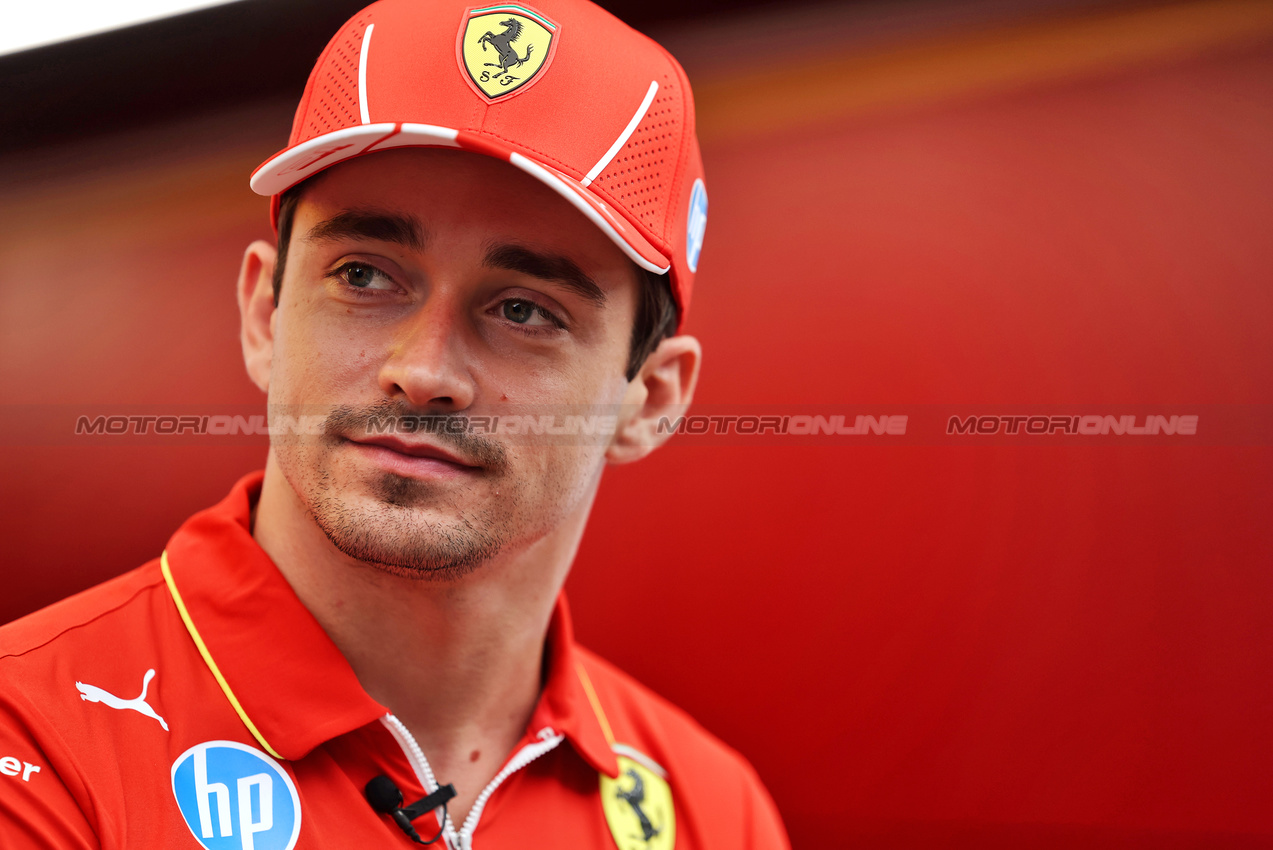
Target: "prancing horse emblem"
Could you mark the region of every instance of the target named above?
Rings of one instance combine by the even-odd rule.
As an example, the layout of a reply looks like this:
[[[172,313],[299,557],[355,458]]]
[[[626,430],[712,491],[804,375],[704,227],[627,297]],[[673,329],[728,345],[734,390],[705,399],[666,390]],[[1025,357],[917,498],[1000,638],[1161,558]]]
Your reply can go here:
[[[529,7],[516,4],[504,4],[470,10],[460,29],[457,53],[462,73],[485,100],[496,101],[523,90],[542,76],[554,55],[559,26],[541,13]]]
[[[511,43],[521,38],[523,30],[523,24],[514,18],[509,18],[499,22],[505,27],[504,31],[497,35],[488,31],[477,40],[485,52],[487,43],[499,53],[499,63],[484,62],[484,66],[498,68],[500,73],[504,73],[511,68],[520,66],[529,60],[534,48],[534,44],[527,44],[525,56],[519,57]]]
[[[617,850],[674,850],[676,842],[676,825],[675,810],[666,769],[652,759],[628,745],[616,743],[611,746],[616,754],[617,774],[613,778],[602,771],[600,778],[601,805]]]
[[[643,839],[647,843],[661,831],[653,825],[648,817],[642,809],[641,804],[645,798],[645,789],[643,779],[635,769],[627,769],[626,774],[634,780],[633,788],[626,790],[619,788],[616,793],[617,798],[626,802],[631,806],[637,816]]]
[[[123,699],[108,692],[99,687],[79,682],[75,682],[76,687],[79,691],[83,701],[98,702],[112,708],[121,710],[130,709],[138,712],[157,721],[166,732],[169,728],[166,722],[146,701],[148,687],[156,672],[153,668],[147,670],[143,678],[143,685],[140,695],[133,699]]]

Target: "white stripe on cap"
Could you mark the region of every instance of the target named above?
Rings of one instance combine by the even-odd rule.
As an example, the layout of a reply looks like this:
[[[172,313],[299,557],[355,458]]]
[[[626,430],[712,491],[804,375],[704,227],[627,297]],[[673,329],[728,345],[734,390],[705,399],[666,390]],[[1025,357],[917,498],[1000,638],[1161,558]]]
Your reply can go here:
[[[582,186],[587,187],[605,168],[623,147],[646,114],[659,87],[658,81],[652,81],[644,99],[626,127],[609,149],[585,176],[581,182]]]
[[[368,25],[363,37],[361,44],[358,77],[359,105],[361,123],[365,125],[370,123],[369,110],[366,93],[366,81],[367,61],[370,40],[375,23]]]

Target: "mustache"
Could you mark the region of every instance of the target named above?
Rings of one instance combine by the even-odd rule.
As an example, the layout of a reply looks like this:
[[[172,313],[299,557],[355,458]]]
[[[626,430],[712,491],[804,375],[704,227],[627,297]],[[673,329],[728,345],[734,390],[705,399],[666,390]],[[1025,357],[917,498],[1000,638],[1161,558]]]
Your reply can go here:
[[[333,408],[324,421],[324,431],[331,439],[351,435],[357,436],[383,432],[384,423],[392,421],[413,423],[412,430],[429,434],[435,442],[456,454],[466,463],[495,471],[503,471],[508,465],[508,451],[496,440],[472,431],[467,414],[447,412],[421,412],[406,403],[386,399],[371,405],[359,407],[341,405]]]

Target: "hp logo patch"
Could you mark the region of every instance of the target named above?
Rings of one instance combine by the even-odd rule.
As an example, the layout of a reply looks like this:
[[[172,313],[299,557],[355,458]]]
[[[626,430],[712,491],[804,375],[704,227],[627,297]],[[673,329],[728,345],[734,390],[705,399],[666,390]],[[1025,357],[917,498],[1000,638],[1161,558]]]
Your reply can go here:
[[[210,741],[195,746],[183,753],[172,765],[172,788],[179,808],[193,835],[206,850],[292,850],[298,840],[301,818],[298,794],[291,779],[278,763],[264,753],[240,743],[229,741]]]
[[[696,272],[704,236],[707,218],[708,202],[704,184],[701,179],[696,179],[693,185],[688,214],[686,253],[687,264],[691,272]]]

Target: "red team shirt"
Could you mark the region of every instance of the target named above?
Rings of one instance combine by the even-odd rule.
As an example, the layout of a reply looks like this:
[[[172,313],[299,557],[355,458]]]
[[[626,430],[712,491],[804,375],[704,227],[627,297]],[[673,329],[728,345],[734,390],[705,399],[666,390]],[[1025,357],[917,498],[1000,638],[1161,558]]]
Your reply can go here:
[[[364,691],[346,661],[250,534],[249,517],[262,481],[260,472],[242,479],[223,502],[190,518],[174,535],[161,559],[0,629],[0,848],[194,848],[248,850],[416,846],[387,816],[373,812],[362,791],[371,778],[386,773],[411,803],[437,787],[426,758],[403,725]],[[509,848],[787,848],[787,840],[773,803],[748,763],[673,706],[574,642],[565,597],[559,598],[547,636],[545,685],[524,736],[463,824],[450,823],[440,846],[457,850]],[[436,814],[424,814],[414,825],[425,840],[439,829]]]

